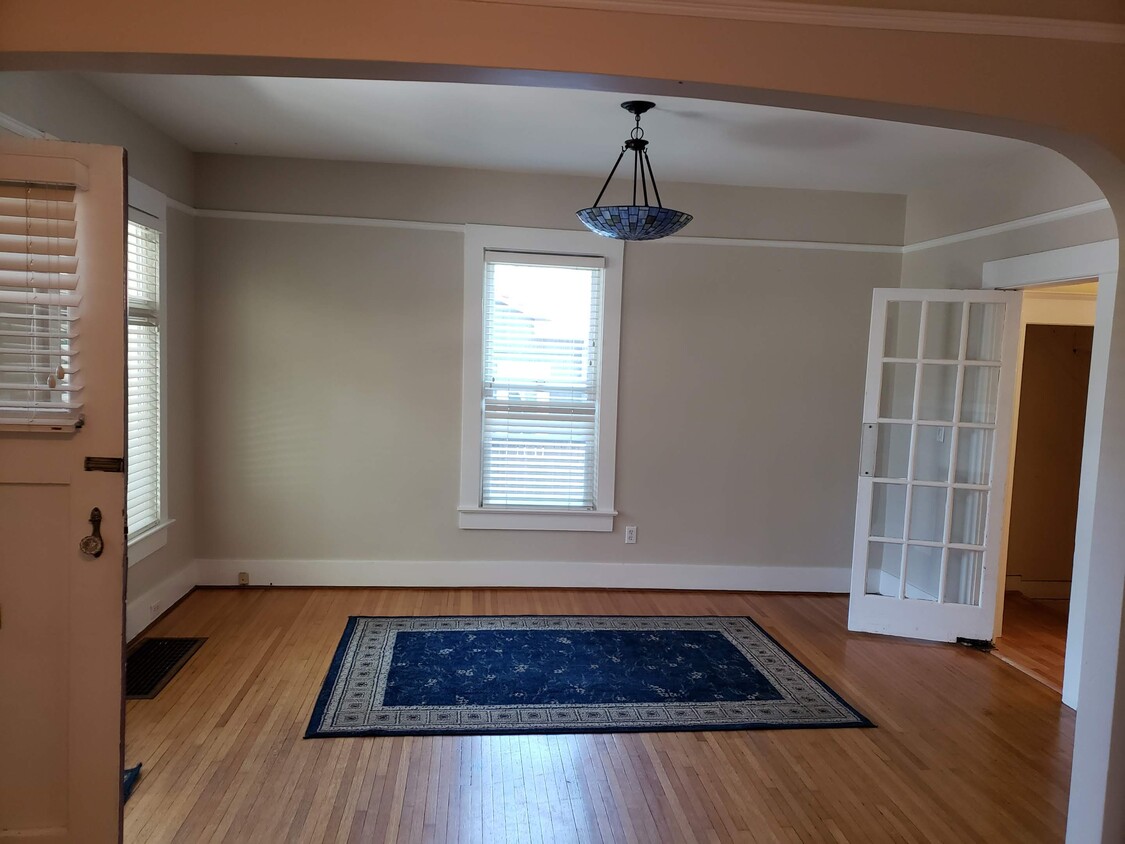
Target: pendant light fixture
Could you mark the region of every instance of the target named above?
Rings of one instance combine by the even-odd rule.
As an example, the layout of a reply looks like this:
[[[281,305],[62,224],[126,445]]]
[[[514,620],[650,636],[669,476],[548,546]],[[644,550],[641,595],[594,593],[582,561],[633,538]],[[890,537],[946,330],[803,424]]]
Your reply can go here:
[[[647,101],[626,101],[620,106],[633,114],[636,124],[632,131],[593,205],[577,212],[578,219],[595,234],[625,241],[655,240],[676,233],[694,219],[691,214],[663,207],[647,151],[648,143],[640,126],[641,116],[656,105]],[[634,155],[632,205],[598,206],[627,150],[632,151]],[[655,198],[655,205],[649,205],[649,181]],[[639,176],[643,204],[637,205]]]

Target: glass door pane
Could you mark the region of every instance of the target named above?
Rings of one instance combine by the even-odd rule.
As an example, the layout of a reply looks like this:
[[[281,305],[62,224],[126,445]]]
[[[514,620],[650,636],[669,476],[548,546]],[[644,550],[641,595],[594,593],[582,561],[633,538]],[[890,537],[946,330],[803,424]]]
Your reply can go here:
[[[864,592],[900,600],[976,605],[980,602],[986,520],[992,479],[993,445],[999,405],[999,362],[1004,332],[1004,303],[933,300],[886,301],[883,332],[877,369],[879,379],[873,465],[864,473],[872,479]]]

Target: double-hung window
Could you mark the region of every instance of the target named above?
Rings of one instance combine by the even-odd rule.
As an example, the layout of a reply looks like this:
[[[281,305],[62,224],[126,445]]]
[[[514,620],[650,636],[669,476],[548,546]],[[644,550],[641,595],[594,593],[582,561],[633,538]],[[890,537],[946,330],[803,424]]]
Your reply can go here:
[[[622,244],[582,233],[469,226],[466,236],[466,270],[463,450],[460,527],[468,528],[609,531],[613,525],[613,506],[618,344],[621,286]]]
[[[127,279],[127,520],[131,563],[165,543],[162,529],[166,524],[164,495],[162,401],[162,308],[163,208],[151,212],[134,206],[152,193],[131,182],[126,257]]]

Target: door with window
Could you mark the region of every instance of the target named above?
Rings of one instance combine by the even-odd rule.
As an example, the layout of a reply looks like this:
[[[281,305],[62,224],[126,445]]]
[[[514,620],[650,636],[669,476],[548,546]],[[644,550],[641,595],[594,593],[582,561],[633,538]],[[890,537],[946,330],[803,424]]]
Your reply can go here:
[[[124,156],[121,148],[2,137],[0,141],[0,840],[93,844],[119,841],[121,826],[123,687],[125,424]]]
[[[1009,453],[1010,418],[1019,323],[1018,294],[1004,292],[888,289],[874,292],[865,398],[848,629],[943,641],[992,639],[1000,587],[999,554]]]

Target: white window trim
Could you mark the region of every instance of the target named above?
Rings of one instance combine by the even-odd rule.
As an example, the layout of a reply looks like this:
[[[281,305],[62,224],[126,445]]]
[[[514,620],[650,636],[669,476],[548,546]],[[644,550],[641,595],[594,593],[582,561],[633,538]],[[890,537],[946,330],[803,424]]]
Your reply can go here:
[[[613,531],[617,416],[623,259],[624,243],[583,232],[491,226],[465,225],[465,279],[464,294],[461,477],[458,512],[460,529],[587,531]],[[598,400],[598,508],[592,511],[495,508],[480,507],[482,440],[481,385],[483,342],[483,304],[485,250],[564,254],[603,257],[605,262],[600,381]]]
[[[167,419],[167,364],[166,321],[167,311],[166,282],[167,196],[130,176],[128,180],[128,217],[130,221],[147,226],[160,232],[160,293],[159,300],[160,348],[160,437],[160,517],[158,522],[136,535],[128,538],[128,567],[137,564],[166,545],[168,528],[176,521],[168,517],[167,498],[167,454],[166,441]]]

